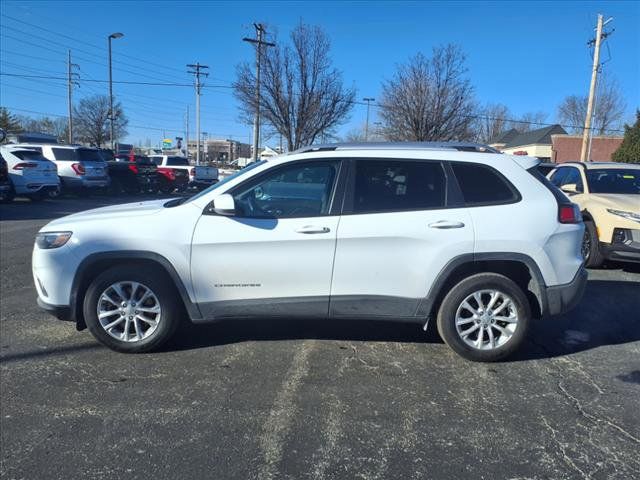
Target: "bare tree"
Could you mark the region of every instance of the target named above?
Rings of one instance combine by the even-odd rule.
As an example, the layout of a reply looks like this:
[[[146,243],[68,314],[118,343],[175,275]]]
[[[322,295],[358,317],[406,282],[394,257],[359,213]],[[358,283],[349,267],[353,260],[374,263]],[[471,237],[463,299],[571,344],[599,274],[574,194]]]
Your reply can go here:
[[[488,143],[495,139],[498,135],[511,128],[510,120],[511,114],[507,106],[499,104],[488,104],[479,113],[476,124],[477,134],[477,139],[479,142]]]
[[[604,79],[597,89],[594,118],[592,124],[595,133],[599,135],[604,135],[611,129],[616,129],[620,127],[626,107],[622,94],[617,82]],[[566,125],[565,128],[573,133],[582,133],[583,127],[585,120],[588,100],[587,96],[570,95],[565,98],[558,108],[558,117],[560,122]]]
[[[348,130],[342,138],[342,141],[359,143],[366,142],[379,142],[384,141],[383,132],[378,122],[369,125],[367,134],[365,136],[365,125],[364,123]]]
[[[100,147],[110,141],[109,120],[109,97],[102,95],[97,95],[84,98],[74,107],[74,116],[75,122],[74,129],[76,138],[91,145]],[[114,133],[116,138],[126,137],[128,121],[124,114],[120,101],[114,104]]]
[[[263,51],[262,82],[260,102],[261,114],[268,128],[282,135],[286,142],[289,151],[312,144],[318,139],[332,137],[336,127],[344,122],[353,105],[356,90],[343,88],[342,73],[333,68],[329,54],[330,43],[325,33],[318,27],[301,23],[291,32],[289,45],[279,41],[277,46]],[[237,66],[237,78],[234,84],[234,93],[241,106],[242,118],[248,121],[253,118],[256,107],[255,91],[256,81],[252,64],[244,63]]]
[[[520,132],[526,132],[537,129],[545,127],[545,123],[547,118],[548,118],[548,114],[542,111],[536,112],[526,112],[519,117],[519,119],[511,121],[507,124],[508,129],[514,128]]]
[[[45,116],[40,118],[35,119],[28,116],[20,116],[19,118],[23,131],[44,133],[55,136],[60,141],[63,143],[67,141],[68,137],[68,119],[65,117],[61,117],[53,119]]]
[[[383,83],[380,115],[384,125],[385,135],[388,139],[398,141],[409,141],[466,140],[474,137],[475,106],[472,86],[466,77],[465,56],[459,47],[452,45],[433,48],[432,57],[428,58],[421,53],[416,54],[408,63],[399,66],[393,78]]]

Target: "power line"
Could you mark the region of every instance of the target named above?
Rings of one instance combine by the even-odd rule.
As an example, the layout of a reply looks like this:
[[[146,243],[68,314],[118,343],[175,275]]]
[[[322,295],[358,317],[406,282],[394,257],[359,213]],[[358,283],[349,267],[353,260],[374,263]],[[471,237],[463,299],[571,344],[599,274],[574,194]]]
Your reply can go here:
[[[89,43],[83,40],[73,37],[42,27],[42,26],[27,22],[5,14],[0,14],[4,17],[46,32],[77,42],[105,51],[104,47]],[[120,55],[127,58],[159,67],[163,70],[172,70],[183,74],[183,71],[177,68],[159,64],[137,57],[126,54],[120,53]],[[76,30],[76,26],[72,26]]]

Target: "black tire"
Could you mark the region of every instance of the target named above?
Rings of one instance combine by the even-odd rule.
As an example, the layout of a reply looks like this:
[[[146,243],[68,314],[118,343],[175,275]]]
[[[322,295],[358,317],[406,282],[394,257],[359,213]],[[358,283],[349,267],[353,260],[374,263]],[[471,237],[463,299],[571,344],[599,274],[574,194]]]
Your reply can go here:
[[[84,297],[83,308],[85,323],[92,334],[99,342],[113,350],[126,353],[141,353],[156,350],[171,338],[179,325],[183,311],[182,307],[178,299],[178,295],[172,282],[160,267],[156,268],[144,266],[140,267],[120,265],[111,268],[94,279],[89,286]],[[98,303],[103,292],[116,282],[137,282],[152,290],[160,305],[161,311],[161,317],[155,330],[147,337],[137,341],[128,342],[114,338],[103,328],[98,319]]]
[[[123,183],[117,178],[112,178],[108,188],[108,193],[111,195],[121,195],[125,193],[125,189]]]
[[[161,180],[159,184],[158,193],[163,194],[163,195],[172,193],[175,189],[175,188],[172,182],[165,180]]]
[[[583,257],[585,261],[585,266],[589,268],[596,268],[602,265],[604,261],[604,257],[601,252],[596,227],[592,221],[585,221],[585,231],[583,239],[582,250]]]
[[[10,182],[9,181],[10,188],[7,192],[6,190],[5,193],[0,195],[0,203],[8,203],[12,202],[15,197],[15,190],[12,183]]]
[[[39,193],[29,194],[28,197],[32,202],[41,202],[46,198],[48,198],[48,193],[43,193],[37,192]]]
[[[502,360],[515,352],[521,345],[529,328],[531,320],[531,310],[526,295],[518,285],[510,279],[502,275],[494,273],[480,273],[469,277],[455,285],[444,298],[440,306],[437,319],[438,332],[447,345],[465,359],[477,362],[493,362]],[[456,315],[460,306],[467,297],[481,290],[495,290],[507,295],[512,299],[518,318],[515,330],[504,344],[488,350],[484,350],[468,345],[461,337],[456,328]],[[503,328],[508,325],[504,323],[497,324]],[[496,327],[489,327],[493,333]],[[479,340],[487,337],[488,333]]]

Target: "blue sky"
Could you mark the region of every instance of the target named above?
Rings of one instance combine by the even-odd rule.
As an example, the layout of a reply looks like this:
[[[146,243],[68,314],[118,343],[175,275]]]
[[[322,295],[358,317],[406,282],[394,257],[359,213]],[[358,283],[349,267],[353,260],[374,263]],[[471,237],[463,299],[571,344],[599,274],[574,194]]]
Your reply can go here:
[[[549,121],[554,121],[558,104],[567,95],[588,93],[591,61],[586,42],[591,37],[598,12],[614,18],[615,33],[607,40],[609,50],[604,49],[606,75],[616,79],[624,93],[629,121],[640,101],[640,1],[605,2],[381,2],[205,2],[126,2],[2,1],[1,8],[0,70],[4,73],[52,76],[65,76],[67,48],[71,48],[75,63],[80,64],[80,88],[74,91],[75,98],[107,91],[107,85],[84,80],[107,80],[106,39],[111,32],[123,32],[125,37],[114,41],[114,80],[191,83],[185,65],[197,61],[210,66],[209,87],[202,98],[202,129],[217,139],[229,137],[250,143],[251,126],[239,123],[237,106],[228,85],[233,81],[236,63],[253,59],[253,49],[240,39],[253,35],[253,21],[262,22],[283,41],[300,20],[323,27],[331,39],[334,64],[343,74],[345,85],[357,87],[358,97],[379,97],[382,81],[391,77],[397,64],[404,62],[419,50],[428,54],[433,46],[452,42],[460,45],[466,54],[470,77],[479,103],[505,103],[516,116],[528,111],[547,111]],[[163,136],[183,136],[186,105],[191,107],[191,131],[194,131],[194,90],[189,87],[146,86],[116,84],[113,91],[122,101],[130,121],[128,141],[157,144]],[[31,79],[1,76],[0,103],[20,113],[66,114],[66,82],[52,79]],[[339,131],[343,134],[364,122],[366,107],[355,106],[347,123]],[[373,107],[371,122],[375,121],[376,111]]]

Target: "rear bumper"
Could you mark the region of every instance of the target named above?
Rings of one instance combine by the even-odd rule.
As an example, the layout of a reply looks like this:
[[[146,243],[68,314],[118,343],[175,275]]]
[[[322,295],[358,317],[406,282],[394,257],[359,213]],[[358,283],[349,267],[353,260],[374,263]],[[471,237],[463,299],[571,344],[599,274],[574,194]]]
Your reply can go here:
[[[57,318],[57,319],[65,321],[74,321],[71,311],[71,308],[68,306],[55,305],[49,304],[45,302],[39,297],[37,299],[37,303],[39,307]]]
[[[587,284],[588,274],[585,268],[581,267],[571,282],[556,286],[546,287],[546,293],[547,305],[544,314],[548,316],[558,315],[569,311],[576,307],[582,298]]]
[[[199,180],[192,180],[189,182],[189,186],[192,187],[201,188],[205,188],[210,186],[218,182],[218,179],[207,180],[203,180],[197,179]]]
[[[110,179],[107,175],[107,177],[61,177],[62,183],[64,187],[69,188],[101,188],[108,187],[110,183]]]

